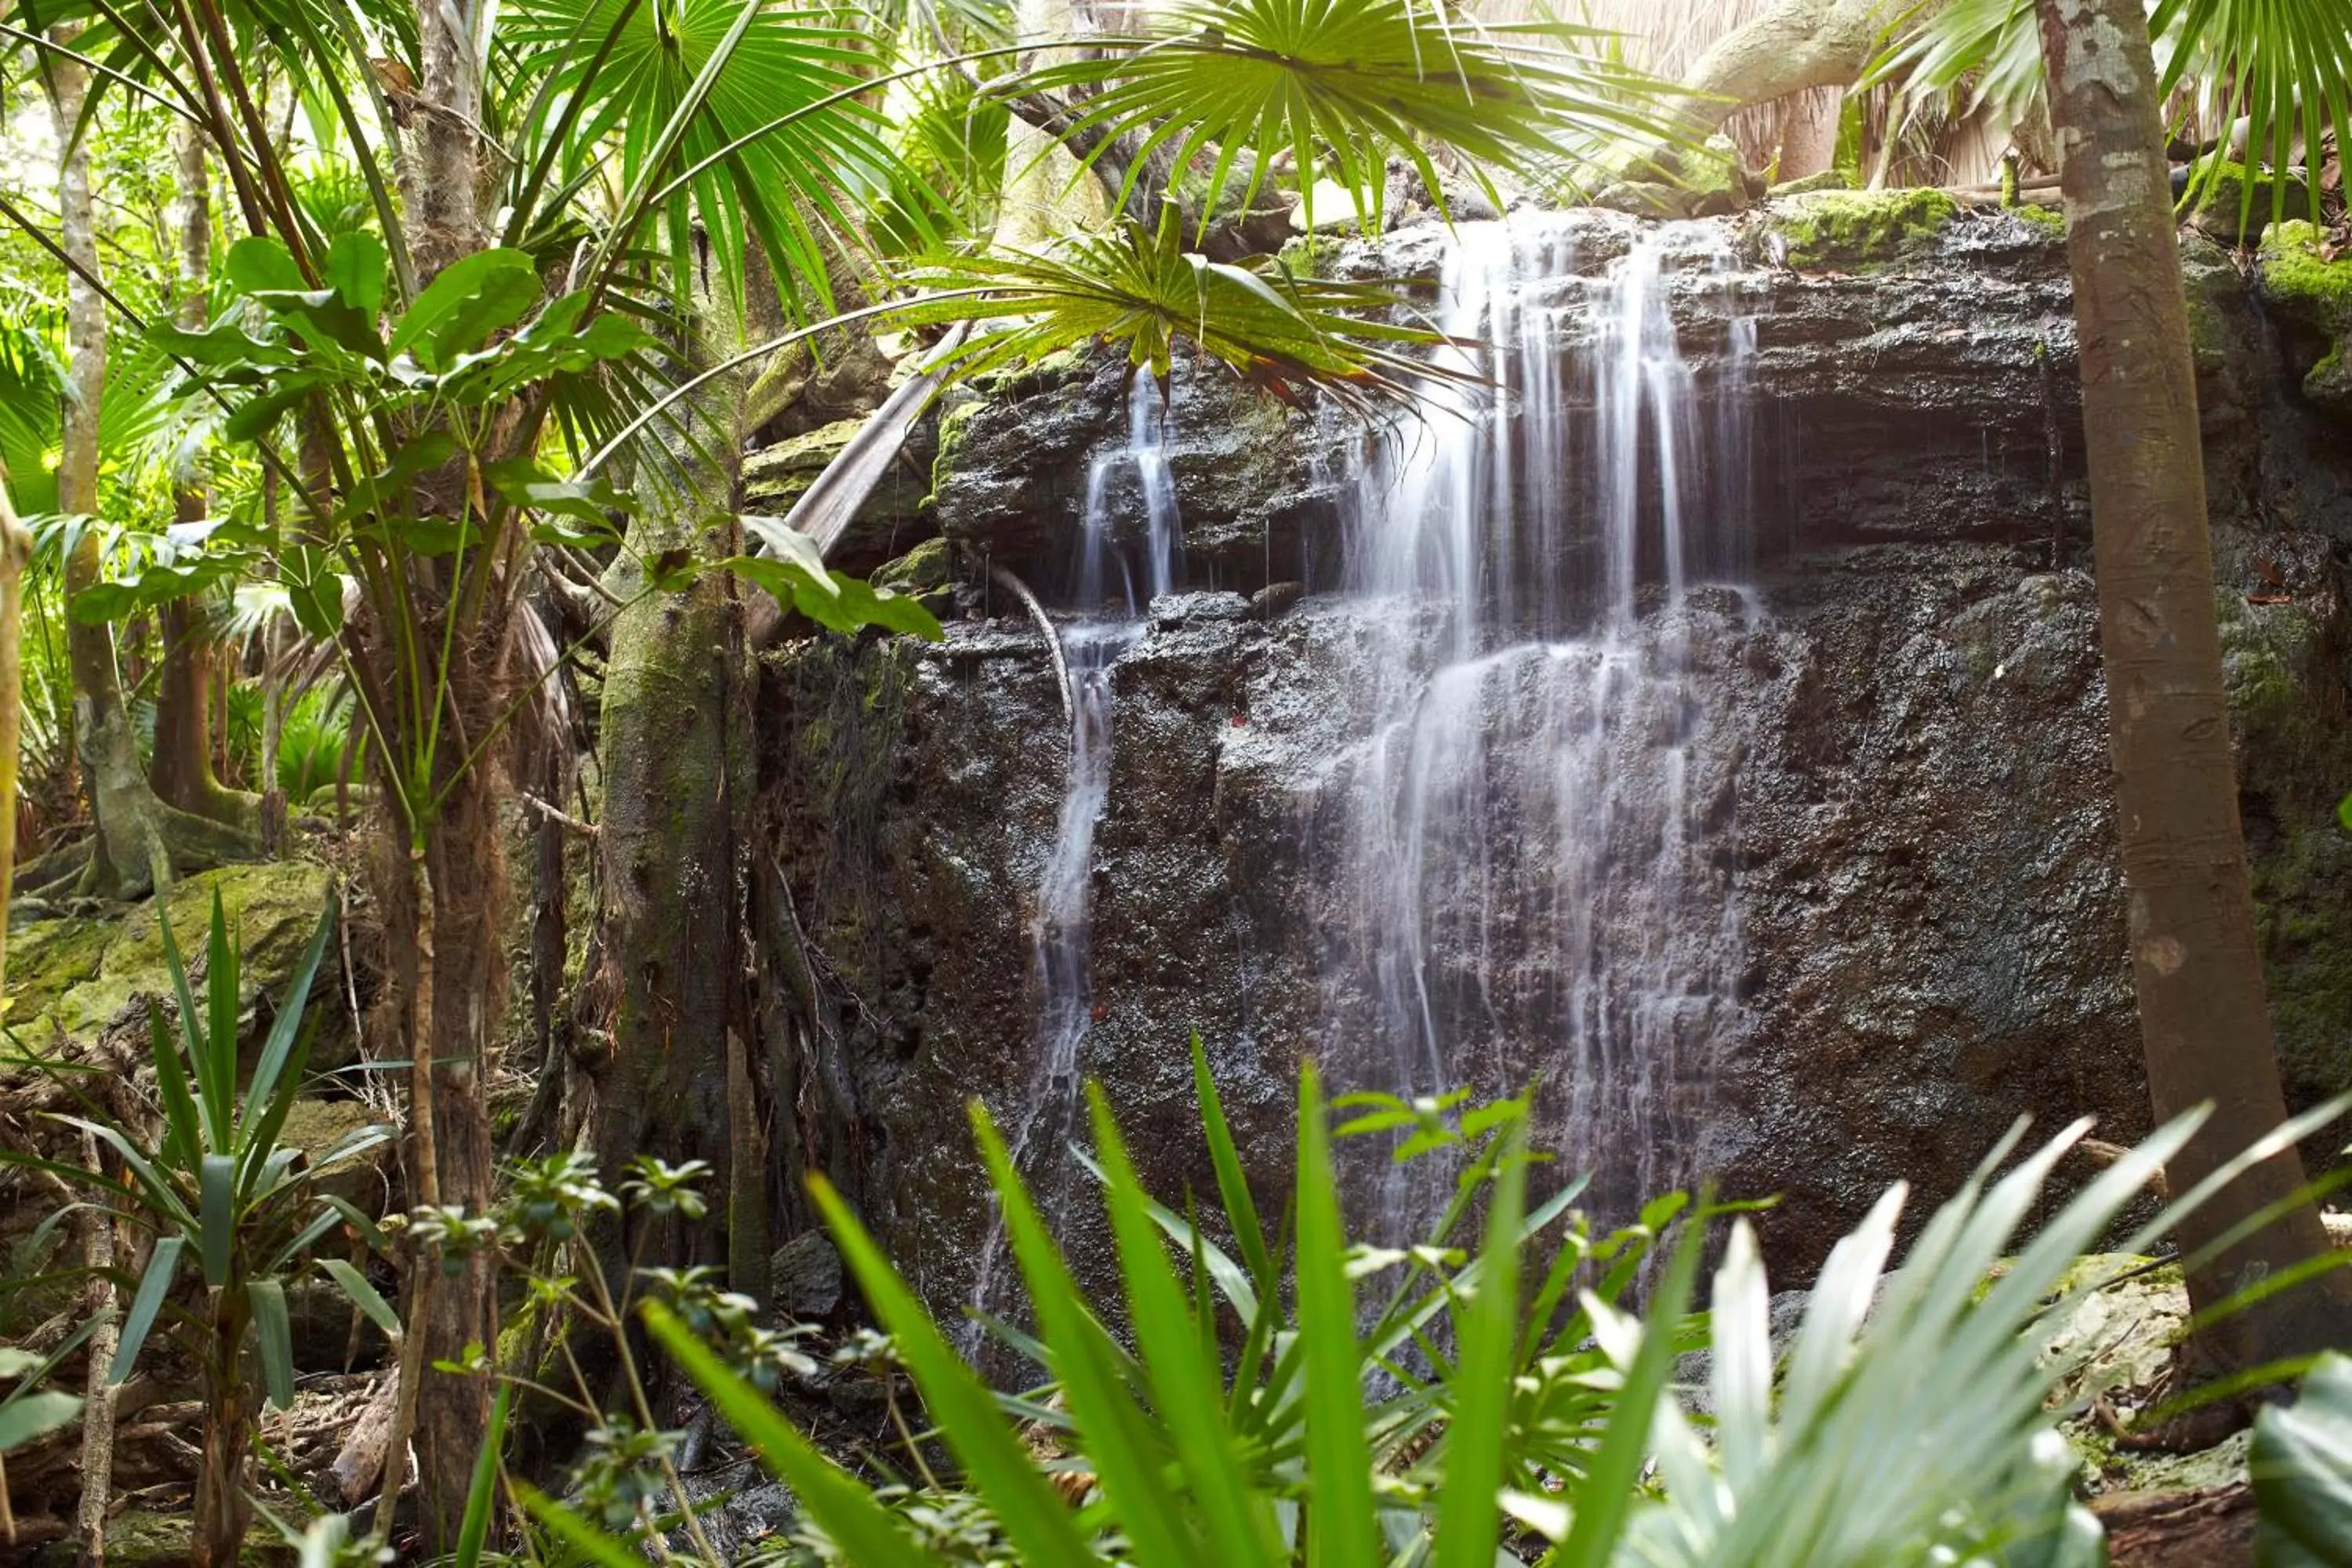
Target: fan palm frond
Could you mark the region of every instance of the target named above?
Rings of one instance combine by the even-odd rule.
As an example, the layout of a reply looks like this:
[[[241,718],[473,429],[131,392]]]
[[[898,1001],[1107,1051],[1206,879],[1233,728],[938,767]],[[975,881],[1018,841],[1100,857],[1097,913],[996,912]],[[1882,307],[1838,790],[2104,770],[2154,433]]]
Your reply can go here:
[[[501,26],[506,44],[554,89],[549,100],[582,100],[556,126],[568,126],[565,181],[609,155],[613,178],[655,207],[683,299],[698,268],[713,266],[740,298],[751,242],[761,246],[788,306],[800,314],[829,305],[828,258],[856,226],[852,215],[860,196],[887,188],[898,170],[879,110],[855,94],[871,58],[837,11],[752,0],[525,0]],[[663,189],[688,168],[698,170],[680,190]]]
[[[917,274],[914,282],[938,292],[902,313],[911,322],[964,320],[1003,322],[1002,329],[978,334],[952,352],[948,363],[956,375],[971,376],[1097,342],[1123,344],[1133,365],[1164,379],[1178,342],[1185,342],[1277,396],[1292,400],[1307,388],[1321,389],[1358,414],[1408,403],[1415,382],[1459,375],[1411,352],[1444,341],[1433,329],[1396,318],[1400,298],[1387,286],[1299,277],[1275,260],[1251,265],[1219,263],[1183,249],[1176,215],[1169,208],[1155,230],[1126,219],[1102,233],[1076,237],[1044,254],[994,251],[944,262]]]
[[[2295,164],[2308,161],[2315,177],[2330,135],[2339,150],[2352,140],[2352,30],[2340,0],[2153,0],[2148,19],[2159,66],[2159,89],[2180,109],[2175,129],[2192,125],[2220,151],[2196,168],[2184,201],[2201,202],[2237,147],[2251,165],[2269,165],[2274,211],[2281,216],[2319,216],[2290,206]],[[1897,84],[1903,100],[1915,108],[1929,98],[1950,95],[2015,122],[2040,110],[2044,80],[2034,0],[1954,0],[1883,53],[1866,79]],[[2255,181],[2241,182],[2241,226],[2252,222]],[[2316,177],[2305,187],[2315,200]]]
[[[1129,185],[1139,176],[1147,152],[1167,149],[1180,169],[1213,156],[1204,211],[1213,209],[1248,153],[1294,154],[1306,200],[1319,164],[1370,219],[1383,215],[1388,160],[1402,157],[1439,201],[1444,200],[1429,147],[1439,143],[1467,158],[1490,197],[1500,200],[1486,171],[1529,172],[1551,163],[1567,138],[1596,132],[1673,139],[1643,104],[1671,89],[1592,50],[1600,30],[1548,21],[1492,25],[1440,18],[1410,0],[1195,0],[1170,10],[1147,35],[1095,38],[1106,55],[1042,67],[1021,80],[1044,91],[1087,92],[1072,137],[1097,140],[1089,159],[1101,159],[1114,142],[1130,144]],[[1267,158],[1248,161],[1247,196],[1264,181]]]

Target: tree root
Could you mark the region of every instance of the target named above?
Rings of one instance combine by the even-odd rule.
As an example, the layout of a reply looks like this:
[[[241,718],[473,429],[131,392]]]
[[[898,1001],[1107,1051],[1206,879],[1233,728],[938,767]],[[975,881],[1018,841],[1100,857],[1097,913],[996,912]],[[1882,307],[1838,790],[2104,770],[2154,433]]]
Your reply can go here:
[[[1066,734],[1073,731],[1076,718],[1073,683],[1058,633],[1037,598],[1022,580],[1009,569],[1000,565],[990,566],[991,580],[1013,595],[1022,604],[1044,637],[1059,692],[1064,715]]]

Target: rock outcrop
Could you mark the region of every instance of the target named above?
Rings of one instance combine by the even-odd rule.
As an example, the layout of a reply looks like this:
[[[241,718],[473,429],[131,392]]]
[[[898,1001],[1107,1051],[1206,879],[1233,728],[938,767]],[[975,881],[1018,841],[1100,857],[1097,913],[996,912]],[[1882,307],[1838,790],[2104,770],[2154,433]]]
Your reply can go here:
[[[1733,886],[1742,952],[1736,1018],[1673,1090],[1701,1131],[1697,1164],[1731,1194],[1782,1199],[1761,1221],[1779,1267],[1800,1270],[1892,1179],[1948,1191],[2015,1116],[2099,1115],[2105,1137],[2127,1141],[2147,1122],[2113,836],[2063,226],[2046,213],[1849,214],[1774,244],[1786,206],[1731,226],[1740,268],[1669,277],[1683,355],[1703,384],[1753,400],[1754,564],[1741,591],[1691,595],[1688,639],[1722,721],[1705,767],[1731,783],[1696,830]],[[1186,527],[1186,590],[1155,603],[1143,637],[1112,668],[1117,727],[1090,885],[1093,1015],[1077,1065],[1107,1085],[1160,1192],[1211,1189],[1192,1110],[1187,1035],[1201,1033],[1254,1178],[1280,1212],[1299,1058],[1339,1052],[1326,954],[1346,919],[1328,861],[1330,782],[1365,717],[1364,648],[1378,619],[1413,612],[1336,594],[1363,432],[1271,404],[1223,374],[1178,368],[1167,447]],[[845,1182],[920,1286],[948,1302],[968,1291],[991,1214],[962,1115],[970,1096],[1004,1111],[1033,1092],[1038,1006],[1030,921],[1064,787],[1065,718],[1044,639],[1006,595],[968,577],[945,645],[811,640],[772,655],[763,700],[764,781],[781,870],[824,991],[814,1081],[849,1131],[809,1157]],[[2342,555],[2352,544],[2352,447],[2225,252],[2187,241],[2244,800],[2292,1094],[2305,1102],[2346,1082],[2352,994],[2352,842],[2333,814],[2348,784]],[[1000,383],[943,418],[931,515],[965,560],[1007,565],[1063,607],[1091,462],[1123,438],[1122,365],[1078,358]],[[1496,1031],[1460,1072],[1490,1093],[1558,1069],[1509,997],[1547,977],[1497,971]],[[1432,277],[1444,235],[1430,226],[1323,251],[1339,270]],[[1569,312],[1639,225],[1599,213],[1569,221],[1576,263],[1553,297]],[[1734,316],[1754,322],[1754,348],[1731,363]],[[1091,1245],[1076,1203],[1067,1223],[1083,1255]]]

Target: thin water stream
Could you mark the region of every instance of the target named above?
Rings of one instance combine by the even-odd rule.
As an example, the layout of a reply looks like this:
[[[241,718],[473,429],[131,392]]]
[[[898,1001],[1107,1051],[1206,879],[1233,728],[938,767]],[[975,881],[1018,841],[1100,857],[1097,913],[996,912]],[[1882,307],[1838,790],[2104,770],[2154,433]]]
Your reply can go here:
[[[1053,845],[1037,888],[1031,938],[1040,1003],[1037,1056],[1027,1094],[1005,1131],[1013,1161],[1024,1172],[1053,1158],[1076,1130],[1079,1096],[1078,1050],[1094,1016],[1088,939],[1095,836],[1110,793],[1117,665],[1147,634],[1150,605],[1175,586],[1183,558],[1181,520],[1164,447],[1164,402],[1160,387],[1149,375],[1137,375],[1129,388],[1127,439],[1122,447],[1096,458],[1088,472],[1081,532],[1071,577],[1080,615],[1057,629],[1070,678],[1072,709],[1066,779]],[[978,1267],[971,1300],[981,1311],[995,1310],[1005,1244],[1001,1209],[995,1214]]]

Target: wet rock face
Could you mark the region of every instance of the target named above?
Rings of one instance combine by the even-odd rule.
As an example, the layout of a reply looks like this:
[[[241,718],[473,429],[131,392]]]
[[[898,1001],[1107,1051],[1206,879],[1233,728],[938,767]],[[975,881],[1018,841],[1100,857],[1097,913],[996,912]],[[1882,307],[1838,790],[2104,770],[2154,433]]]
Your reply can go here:
[[[1733,1194],[1782,1196],[1761,1221],[1778,1268],[1802,1269],[1895,1178],[1939,1197],[2021,1111],[2047,1127],[2086,1112],[2123,1140],[2147,1123],[2116,861],[2065,256],[2048,223],[1964,214],[1886,262],[1774,266],[1760,226],[1735,236],[1748,264],[1732,277],[1670,275],[1684,356],[1703,381],[1726,384],[1734,312],[1756,322],[1744,393],[1755,401],[1756,562],[1746,595],[1692,596],[1686,641],[1710,713],[1696,773],[1727,807],[1696,816],[1701,857],[1728,878],[1742,962],[1710,1057],[1680,1062],[1661,1089],[1699,1167]],[[1160,602],[1135,647],[1115,664],[1110,795],[1096,835],[1091,886],[1092,1015],[1077,1068],[1104,1081],[1159,1192],[1213,1188],[1192,1107],[1186,1035],[1202,1035],[1262,1200],[1277,1206],[1287,1183],[1297,1063],[1310,1051],[1347,1069],[1349,994],[1330,983],[1331,955],[1363,913],[1335,870],[1336,801],[1372,712],[1366,648],[1417,610],[1331,593],[1348,521],[1347,430],[1263,402],[1223,375],[1179,370],[1169,422],[1191,592]],[[765,700],[763,763],[781,866],[833,1000],[850,1133],[825,1157],[922,1287],[944,1303],[966,1295],[990,1210],[962,1118],[971,1096],[1005,1115],[1036,1090],[1040,994],[1030,926],[1061,803],[1067,733],[1044,640],[1005,594],[966,584],[945,646],[808,643],[774,657]],[[2305,1100],[2344,1083],[2351,1026],[2352,857],[2332,810],[2351,779],[2339,556],[2352,542],[2352,466],[2231,272],[2193,244],[2189,257],[2242,786],[2291,1092]],[[1092,458],[1122,438],[1122,367],[1088,361],[1013,384],[944,420],[933,506],[946,532],[1013,564],[1057,608]],[[1573,1090],[1560,1048],[1514,1000],[1548,980],[1501,966],[1490,1034],[1455,1067],[1489,1093],[1545,1077],[1540,1102],[1556,1110]],[[1431,973],[1458,978],[1515,940],[1500,929],[1433,926]],[[1340,268],[1426,272],[1438,239],[1413,230],[1327,258]],[[1088,1268],[1102,1257],[1080,1176],[1049,1195]],[[1580,258],[1621,255],[1634,224],[1598,214],[1579,229]],[[1526,834],[1496,851],[1508,868],[1544,853]]]

